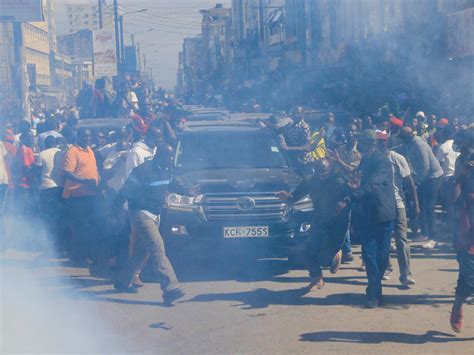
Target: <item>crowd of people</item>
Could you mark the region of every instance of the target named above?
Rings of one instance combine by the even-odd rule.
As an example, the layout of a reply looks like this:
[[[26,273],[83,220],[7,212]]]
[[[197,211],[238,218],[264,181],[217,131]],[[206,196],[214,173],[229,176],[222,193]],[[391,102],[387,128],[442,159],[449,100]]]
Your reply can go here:
[[[306,178],[303,184],[292,194],[284,197],[296,200],[308,193],[314,202],[315,211],[305,256],[311,279],[310,288],[321,288],[324,284],[321,266],[330,266],[331,272],[336,272],[341,262],[353,261],[350,240],[356,238],[362,245],[363,268],[367,271],[368,282],[367,293],[368,298],[367,307],[374,308],[383,304],[382,281],[389,279],[393,270],[389,257],[392,237],[395,240],[395,249],[399,266],[401,284],[407,288],[416,284],[411,267],[408,234],[410,228],[412,241],[423,242],[421,248],[434,249],[442,238],[450,237],[456,249],[460,272],[451,317],[452,328],[458,332],[463,329],[463,304],[474,291],[474,126],[461,125],[458,120],[438,119],[432,114],[429,118],[420,110],[412,120],[403,120],[390,113],[362,119],[354,118],[345,129],[336,123],[336,117],[331,113],[317,131],[313,132],[304,118],[304,110],[298,107],[290,120],[284,116],[274,116],[266,125],[272,128],[280,136],[282,148],[287,151],[293,163]],[[436,208],[438,201],[444,213],[447,231],[441,231],[436,225]]]
[[[322,268],[330,266],[330,272],[336,272],[341,262],[353,262],[351,241],[358,240],[362,246],[363,266],[368,276],[367,307],[374,308],[383,304],[382,281],[389,278],[392,272],[389,256],[393,237],[403,286],[411,287],[416,284],[410,262],[409,229],[414,242],[423,242],[422,248],[433,249],[444,237],[436,226],[435,206],[440,203],[456,249],[460,272],[450,323],[457,333],[463,329],[463,303],[474,293],[474,127],[463,126],[458,121],[418,112],[412,120],[403,120],[390,113],[341,123],[330,113],[325,122],[313,128],[306,122],[304,109],[299,107],[290,115],[279,113],[261,122],[280,137],[281,148],[286,151],[295,168],[303,177],[303,183],[292,193],[279,193],[280,198],[297,200],[308,193],[314,202],[314,212],[304,258],[311,277],[310,289],[324,287]],[[167,188],[171,179],[176,135],[182,115],[179,105],[171,101],[157,108],[146,99],[138,97],[139,88],[132,84],[120,96],[131,122],[121,130],[95,131],[78,127],[79,117],[108,117],[109,97],[103,90],[103,83],[98,82],[90,95],[79,96],[78,109],[5,126],[0,147],[0,197],[3,223],[5,216],[14,216],[19,222],[14,227],[2,225],[2,235],[19,234],[35,235],[40,220],[58,251],[65,251],[74,265],[88,266],[94,275],[117,267],[114,286],[120,292],[136,292],[142,285],[139,275],[150,258],[161,283],[165,302],[171,303],[184,295],[167,255],[158,226]],[[128,255],[119,255],[122,244],[128,245]]]

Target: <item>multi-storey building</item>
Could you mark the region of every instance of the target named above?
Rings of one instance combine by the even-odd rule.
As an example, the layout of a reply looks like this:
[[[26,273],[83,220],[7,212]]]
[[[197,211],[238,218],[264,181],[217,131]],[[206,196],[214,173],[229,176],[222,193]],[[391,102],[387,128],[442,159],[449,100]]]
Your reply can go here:
[[[50,58],[50,42],[48,32],[48,22],[33,22],[31,23],[24,23],[22,27],[25,50],[25,61],[27,66],[30,83],[30,86],[48,87],[52,84]]]

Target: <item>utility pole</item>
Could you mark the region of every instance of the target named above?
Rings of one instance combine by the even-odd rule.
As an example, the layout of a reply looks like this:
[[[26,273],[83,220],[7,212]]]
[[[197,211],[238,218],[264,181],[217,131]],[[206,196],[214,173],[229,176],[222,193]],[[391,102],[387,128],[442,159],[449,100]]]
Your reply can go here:
[[[116,55],[118,68],[118,72],[120,75],[121,71],[121,64],[122,62],[120,54],[120,47],[119,30],[119,26],[118,5],[118,0],[114,0],[114,23],[115,31],[116,51]]]
[[[121,15],[119,16],[120,30],[120,40],[121,58],[121,62],[123,63],[125,62],[124,43],[124,37],[123,20],[123,16]]]
[[[16,70],[18,86],[18,94],[17,96],[20,102],[21,114],[23,120],[30,120],[29,90],[28,83],[28,78],[26,70],[25,55],[25,50],[24,41],[21,22],[13,22],[13,30],[14,46],[15,58],[17,65],[17,70]]]
[[[103,27],[103,7],[102,0],[98,0],[99,17],[99,28],[102,29]]]
[[[260,31],[259,36],[261,46],[263,47],[264,43],[264,35],[265,27],[264,18],[265,20],[264,11],[264,7],[263,0],[259,0],[259,33]]]

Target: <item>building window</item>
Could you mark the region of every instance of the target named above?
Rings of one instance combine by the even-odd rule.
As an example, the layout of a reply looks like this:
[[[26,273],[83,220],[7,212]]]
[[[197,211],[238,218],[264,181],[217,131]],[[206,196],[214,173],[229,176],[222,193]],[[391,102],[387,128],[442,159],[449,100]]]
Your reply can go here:
[[[86,25],[90,23],[86,20],[85,22],[84,20],[84,24],[86,24]]]
[[[84,14],[85,19],[86,18],[89,17],[89,14]]]

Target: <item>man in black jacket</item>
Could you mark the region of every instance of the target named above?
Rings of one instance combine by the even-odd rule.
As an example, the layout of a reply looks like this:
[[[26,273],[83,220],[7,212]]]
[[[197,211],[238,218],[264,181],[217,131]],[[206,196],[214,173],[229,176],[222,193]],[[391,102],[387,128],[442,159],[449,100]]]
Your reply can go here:
[[[170,304],[175,300],[184,296],[184,292],[180,288],[176,275],[170,262],[166,255],[164,243],[159,230],[160,215],[165,202],[165,196],[171,177],[171,168],[174,156],[172,147],[166,144],[160,144],[153,160],[147,161],[134,169],[120,191],[120,195],[127,200],[131,217],[131,221],[137,233],[137,238],[133,254],[129,258],[114,285],[118,291],[137,293],[132,284],[132,280],[137,273],[146,263],[151,256],[156,273],[160,276],[160,283],[163,293],[163,299],[166,304]]]
[[[354,186],[354,191],[344,201],[339,204],[340,209],[345,208],[349,203],[352,207],[352,221],[361,239],[363,259],[365,263],[368,280],[367,294],[368,298],[367,308],[375,308],[382,303],[382,277],[388,265],[391,235],[396,217],[396,204],[393,183],[393,173],[391,163],[386,155],[377,150],[375,130],[365,130],[358,137],[358,149],[363,157],[359,169],[361,176],[360,184]]]
[[[340,250],[345,238],[349,223],[349,209],[337,211],[337,203],[350,193],[350,188],[345,177],[337,172],[329,159],[323,158],[315,162],[315,173],[310,177],[302,182],[300,186],[292,193],[292,199],[297,201],[306,195],[310,196],[313,202],[314,210],[305,252],[305,263],[310,275],[311,282],[309,286],[310,290],[314,288],[319,289],[324,285],[321,266],[331,266],[331,273],[337,272],[341,259],[342,254]]]

